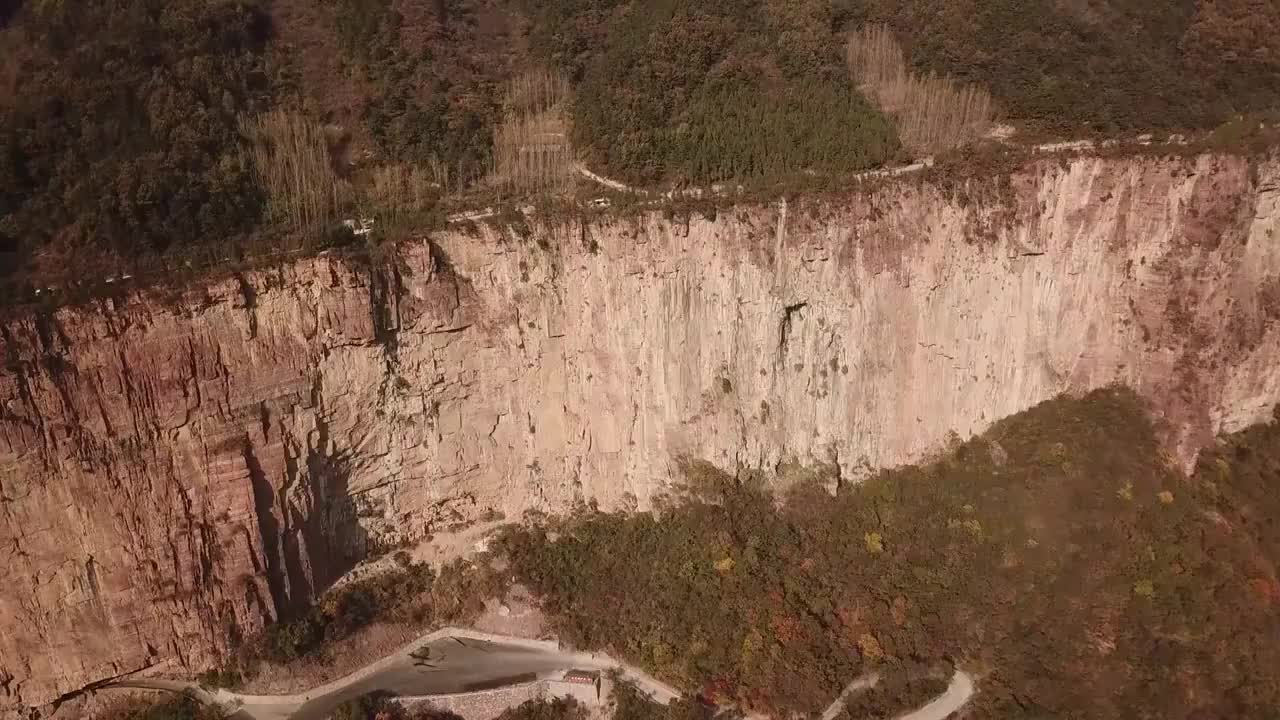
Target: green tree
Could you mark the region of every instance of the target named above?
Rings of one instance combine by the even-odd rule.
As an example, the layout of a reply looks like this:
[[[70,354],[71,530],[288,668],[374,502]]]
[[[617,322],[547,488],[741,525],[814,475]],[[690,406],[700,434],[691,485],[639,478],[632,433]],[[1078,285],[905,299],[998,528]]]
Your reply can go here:
[[[533,2],[536,47],[578,80],[573,113],[573,139],[578,150],[603,171],[639,182],[771,177],[806,171],[838,173],[879,165],[896,155],[899,147],[891,125],[851,86],[843,63],[833,9],[826,1],[789,2],[742,0],[710,4],[685,0],[620,5],[573,0]]]
[[[238,144],[237,116],[264,107],[270,96],[263,52],[270,28],[264,10],[251,0],[137,0],[88,0],[75,3],[29,3],[20,13],[24,29],[40,47],[19,70],[16,102],[0,109],[0,232],[9,233],[28,252],[53,240],[73,246],[91,244],[125,257],[245,231],[254,225],[261,202]]]

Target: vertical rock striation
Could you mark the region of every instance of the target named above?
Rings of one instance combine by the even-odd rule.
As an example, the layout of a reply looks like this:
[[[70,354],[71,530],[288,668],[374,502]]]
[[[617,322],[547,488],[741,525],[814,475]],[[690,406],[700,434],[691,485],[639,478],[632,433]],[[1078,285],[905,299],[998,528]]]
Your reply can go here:
[[[716,217],[651,215],[514,232],[480,228],[408,244],[394,261],[369,264],[326,255],[207,283],[168,300],[146,294],[7,321],[0,334],[0,706],[40,705],[96,681],[156,664],[195,669],[215,663],[229,643],[314,596],[366,553],[490,511],[561,510],[592,499],[607,507],[644,507],[669,487],[674,460],[683,455],[741,468],[830,463],[843,479],[926,457],[955,433],[963,437],[1054,395],[1122,382],[1139,390],[1164,421],[1169,450],[1184,463],[1212,436],[1261,419],[1280,393],[1280,163],[1207,156],[1194,159],[1087,159],[1031,165],[1008,179],[952,188],[907,181],[843,197],[721,210]]]

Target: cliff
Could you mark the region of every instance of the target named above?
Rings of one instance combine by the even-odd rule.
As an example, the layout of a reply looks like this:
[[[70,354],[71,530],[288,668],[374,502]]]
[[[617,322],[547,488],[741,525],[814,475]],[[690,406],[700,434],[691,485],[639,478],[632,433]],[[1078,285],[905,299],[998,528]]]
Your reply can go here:
[[[500,231],[485,226],[404,245],[395,259],[368,263],[330,254],[209,282],[172,297],[147,292],[5,322],[0,339],[0,706],[38,705],[99,680],[148,666],[206,668],[235,640],[321,590],[366,553],[496,511],[513,518],[529,508],[556,512],[591,499],[608,508],[645,506],[670,486],[675,458],[688,456],[735,468],[830,464],[844,483],[877,468],[911,462],[1055,394],[1122,382],[1140,391],[1163,421],[1170,453],[1185,464],[1215,432],[1234,430],[1264,417],[1280,395],[1280,162],[1207,156],[1193,159],[1087,158],[1033,164],[1007,179],[951,188],[910,180],[829,198],[730,208],[713,216],[666,214]]]

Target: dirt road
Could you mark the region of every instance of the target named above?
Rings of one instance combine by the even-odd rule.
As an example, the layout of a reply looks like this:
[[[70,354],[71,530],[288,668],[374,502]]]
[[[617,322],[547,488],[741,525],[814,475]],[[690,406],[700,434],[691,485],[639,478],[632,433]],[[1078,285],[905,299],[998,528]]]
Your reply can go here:
[[[920,708],[895,718],[895,720],[942,720],[952,713],[963,707],[976,691],[972,676],[957,668],[945,692]],[[879,682],[879,674],[872,673],[858,678],[851,682],[822,714],[821,720],[836,720],[845,709],[846,701],[849,696],[873,687]]]
[[[235,711],[235,720],[324,720],[338,704],[369,692],[382,691],[398,696],[417,697],[471,692],[523,683],[573,668],[606,671],[615,669],[656,701],[665,704],[680,696],[679,691],[658,681],[638,669],[619,662],[606,655],[561,650],[557,643],[499,636],[458,628],[445,628],[419,638],[397,652],[333,682],[300,694],[276,696],[246,695],[223,690],[205,690],[198,683],[140,678],[118,682],[111,687],[152,689],[188,693],[204,702],[215,702]]]

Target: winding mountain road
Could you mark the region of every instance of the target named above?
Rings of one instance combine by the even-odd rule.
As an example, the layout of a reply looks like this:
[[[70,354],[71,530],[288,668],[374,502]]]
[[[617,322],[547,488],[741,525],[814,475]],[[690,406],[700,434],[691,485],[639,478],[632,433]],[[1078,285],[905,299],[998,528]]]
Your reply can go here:
[[[963,707],[973,695],[976,690],[972,676],[957,668],[947,688],[943,693],[925,705],[911,712],[899,716],[894,720],[942,720]],[[878,674],[872,673],[860,677],[851,682],[822,714],[821,720],[836,720],[844,710],[849,696],[876,686],[881,678]]]
[[[919,709],[901,717],[899,720],[942,720],[965,705],[975,692],[975,686],[972,676],[962,671],[957,669],[947,689],[943,694]]]
[[[564,651],[554,642],[497,636],[459,628],[446,628],[422,636],[395,653],[339,679],[303,693],[279,696],[246,695],[225,690],[208,690],[193,682],[137,678],[114,683],[108,687],[152,689],[189,694],[203,702],[219,704],[234,710],[234,720],[325,720],[339,704],[375,690],[406,697],[436,696],[491,689],[546,678],[568,669],[616,670],[659,703],[667,703],[680,696],[679,691],[630,666],[602,654]]]
[[[460,628],[445,628],[420,637],[393,654],[339,679],[301,694],[275,696],[246,695],[222,689],[208,690],[194,682],[144,678],[122,680],[107,687],[149,689],[188,694],[205,703],[215,703],[233,710],[232,720],[326,720],[337,705],[370,692],[381,691],[404,697],[438,696],[481,691],[543,679],[568,669],[617,671],[655,701],[665,705],[682,696],[679,690],[653,678],[643,671],[602,654],[564,651],[557,643],[498,636]],[[957,669],[944,693],[917,710],[901,716],[896,720],[942,720],[965,705],[976,691],[972,676]],[[835,720],[842,713],[847,697],[875,686],[881,679],[874,672],[851,681],[822,715],[822,720]]]

